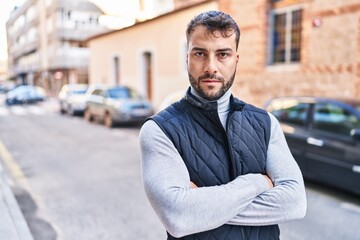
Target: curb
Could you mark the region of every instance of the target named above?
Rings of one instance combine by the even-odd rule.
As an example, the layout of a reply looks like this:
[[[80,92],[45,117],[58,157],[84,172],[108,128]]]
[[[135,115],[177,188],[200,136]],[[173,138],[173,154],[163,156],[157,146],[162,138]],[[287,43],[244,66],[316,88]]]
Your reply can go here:
[[[12,191],[8,183],[6,174],[0,161],[0,210],[3,215],[5,212],[5,216],[1,216],[0,221],[0,239],[17,240],[34,240],[27,223],[23,215]]]

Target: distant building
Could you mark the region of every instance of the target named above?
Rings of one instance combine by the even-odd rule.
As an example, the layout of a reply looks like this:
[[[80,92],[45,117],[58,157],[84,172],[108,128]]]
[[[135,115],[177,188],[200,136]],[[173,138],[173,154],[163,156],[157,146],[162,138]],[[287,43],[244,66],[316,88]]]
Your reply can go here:
[[[360,97],[360,0],[348,0],[344,1],[332,0],[205,0],[190,4],[186,1],[177,0],[174,11],[129,27],[89,38],[90,55],[89,82],[120,83],[134,87],[150,98],[157,107],[167,95],[186,88],[189,84],[185,65],[186,51],[185,29],[188,22],[194,15],[206,10],[219,10],[227,12],[235,18],[241,30],[239,50],[240,58],[233,90],[235,95],[244,100],[260,106],[270,97],[290,95],[312,95],[342,97]]]
[[[0,60],[0,84],[6,80],[8,75],[8,73],[7,62],[4,60]]]
[[[107,31],[106,27],[99,24],[99,16],[104,13],[94,4],[88,1],[82,0],[28,0],[20,7],[15,9],[11,14],[9,19],[6,24],[7,31],[8,47],[9,76],[13,79],[22,84],[36,84],[44,87],[55,95],[63,84],[75,82],[84,83],[88,81],[88,69],[89,49],[87,48],[85,40],[92,35]]]

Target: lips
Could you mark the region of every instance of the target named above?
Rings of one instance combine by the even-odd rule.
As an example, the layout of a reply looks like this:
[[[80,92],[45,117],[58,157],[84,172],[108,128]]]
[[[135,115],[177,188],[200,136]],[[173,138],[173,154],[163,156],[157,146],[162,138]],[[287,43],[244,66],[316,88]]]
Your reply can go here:
[[[201,76],[197,79],[200,81],[208,83],[216,83],[224,81],[224,79],[220,77],[215,74],[205,74]]]
[[[220,80],[216,79],[205,79],[201,80],[202,82],[209,83],[217,83],[222,82]]]

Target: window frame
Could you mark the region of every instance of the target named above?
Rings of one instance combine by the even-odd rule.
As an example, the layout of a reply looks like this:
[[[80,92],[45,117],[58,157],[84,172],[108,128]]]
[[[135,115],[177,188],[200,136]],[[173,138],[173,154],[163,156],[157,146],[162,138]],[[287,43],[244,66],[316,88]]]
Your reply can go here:
[[[302,12],[302,19],[304,15],[304,9],[303,4],[298,4],[294,5],[291,5],[279,8],[274,8],[270,10],[268,17],[269,26],[268,29],[269,42],[268,47],[268,62],[267,60],[269,66],[286,65],[298,65],[301,61],[301,56],[302,48],[301,39],[300,42],[300,47],[299,51],[300,56],[299,61],[291,61],[291,46],[292,16],[292,12],[299,10],[303,11]],[[285,58],[284,62],[273,62],[274,52],[274,37],[273,39],[274,33],[274,26],[275,16],[280,14],[286,14],[286,27],[285,40],[286,38],[285,47]],[[301,37],[303,21],[301,20],[300,38]]]

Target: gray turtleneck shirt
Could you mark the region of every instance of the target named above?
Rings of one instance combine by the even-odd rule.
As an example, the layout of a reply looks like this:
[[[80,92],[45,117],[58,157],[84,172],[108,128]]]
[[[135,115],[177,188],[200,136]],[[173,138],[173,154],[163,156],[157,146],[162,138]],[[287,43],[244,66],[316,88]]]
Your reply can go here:
[[[153,208],[168,232],[175,237],[179,237],[213,229],[225,224],[255,226],[278,224],[287,221],[304,218],[306,210],[306,195],[302,175],[298,166],[290,152],[283,133],[277,120],[273,115],[269,113],[271,121],[271,132],[266,161],[266,171],[275,186],[271,188],[262,174],[248,174],[239,176],[234,180],[224,185],[195,188],[191,188],[189,173],[179,153],[171,141],[154,121],[149,120],[142,126],[139,137],[140,141],[142,178],[145,192]],[[229,109],[231,92],[229,89],[218,101],[218,113],[224,129]],[[201,101],[208,101],[200,97],[191,87],[191,93]]]

